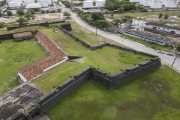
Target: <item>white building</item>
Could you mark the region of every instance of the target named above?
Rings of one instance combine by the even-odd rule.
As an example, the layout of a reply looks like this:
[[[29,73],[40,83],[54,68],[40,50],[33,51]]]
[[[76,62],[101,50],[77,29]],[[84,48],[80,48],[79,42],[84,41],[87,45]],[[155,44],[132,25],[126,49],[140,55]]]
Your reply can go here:
[[[45,3],[48,3],[48,5],[52,5],[53,3],[53,1],[51,0],[37,0],[37,2],[43,3],[47,2]]]
[[[38,9],[42,7],[41,4],[42,3],[30,3],[26,5],[26,9]]]
[[[9,8],[12,9],[17,9],[22,7],[25,8],[33,8],[33,6],[34,5],[35,5],[34,8],[35,7],[39,8],[40,6],[43,7],[47,7],[53,5],[53,2],[56,2],[58,0],[8,0],[8,2],[7,3]]]
[[[101,8],[105,6],[105,0],[85,0],[87,1],[83,1],[83,8]]]
[[[105,5],[105,0],[97,0],[96,3],[96,7],[104,7]]]
[[[146,7],[150,7],[152,9],[160,9],[164,7],[168,9],[177,9],[180,4],[180,0],[130,0],[130,2],[137,3]]]
[[[83,1],[83,8],[93,8],[93,1]]]
[[[21,7],[22,1],[23,0],[10,0],[12,1],[8,2],[8,4],[7,4],[10,9],[17,9]]]

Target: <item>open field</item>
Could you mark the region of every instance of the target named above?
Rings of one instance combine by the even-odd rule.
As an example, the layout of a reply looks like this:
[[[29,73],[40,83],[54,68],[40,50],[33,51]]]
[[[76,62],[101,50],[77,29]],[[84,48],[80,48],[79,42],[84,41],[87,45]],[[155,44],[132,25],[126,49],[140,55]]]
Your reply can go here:
[[[134,80],[126,84],[115,89],[108,89],[103,86],[95,81],[91,80],[87,82],[71,95],[66,98],[61,102],[49,110],[48,114],[52,120],[60,120],[58,119],[67,120],[120,120],[118,119],[127,120],[180,120],[180,92],[179,94],[180,88],[180,80],[179,82],[180,75],[176,72],[167,66],[163,66],[159,69],[146,74],[142,77]]]
[[[121,70],[127,69],[128,68],[145,61],[149,59],[150,58],[145,56],[139,55],[134,53],[108,47],[104,47],[104,48],[93,51],[86,47],[81,45],[81,44],[74,40],[70,37],[62,32],[56,33],[53,32],[52,29],[44,29],[43,31],[52,39],[64,50],[67,55],[75,56],[79,56],[83,57],[84,61],[79,63],[77,62],[66,62],[60,65],[48,72],[43,76],[34,81],[35,84],[41,89],[45,92],[47,92],[53,88],[53,86],[57,86],[67,80],[69,76],[73,76],[75,75],[82,70],[90,66],[95,66],[93,67],[99,68],[103,71],[113,74]]]
[[[173,50],[173,47],[164,46],[153,43],[146,41],[133,37],[126,35],[120,34],[121,37],[134,41],[145,45],[152,48],[157,50],[161,50],[165,51],[170,52]]]
[[[16,75],[17,70],[24,66],[25,66],[38,60],[46,56],[46,54],[40,46],[33,39],[31,40],[20,42],[16,42],[12,40],[4,40],[0,45],[0,94],[1,94],[6,91],[8,91],[8,89],[9,88],[10,89],[18,85],[18,81]],[[7,84],[8,88],[7,88],[4,84],[4,83],[8,83]]]
[[[130,13],[132,12],[125,13],[127,12],[119,14],[114,14],[113,18],[114,16],[115,18],[118,17],[126,16],[139,17],[147,16],[147,12],[134,12]],[[159,15],[160,13],[165,14],[172,15],[170,16],[175,16],[180,15],[180,11],[178,10],[170,10],[168,11],[156,11],[148,12],[148,15]]]
[[[134,18],[138,18],[141,17],[145,18],[144,20],[148,21],[152,21],[168,23],[177,24],[175,23],[179,24],[180,22],[178,19],[172,21],[167,19],[168,20],[163,20],[158,18],[159,14],[162,13],[163,15],[167,14],[169,16],[178,16],[180,15],[180,11],[178,10],[173,10],[175,11],[171,10],[173,11],[156,11],[148,12],[148,15],[147,12],[127,12],[119,14],[115,14],[113,15],[113,19],[119,19],[125,16],[130,16]],[[111,18],[111,14],[105,14],[106,17]],[[163,17],[164,19],[164,16]]]

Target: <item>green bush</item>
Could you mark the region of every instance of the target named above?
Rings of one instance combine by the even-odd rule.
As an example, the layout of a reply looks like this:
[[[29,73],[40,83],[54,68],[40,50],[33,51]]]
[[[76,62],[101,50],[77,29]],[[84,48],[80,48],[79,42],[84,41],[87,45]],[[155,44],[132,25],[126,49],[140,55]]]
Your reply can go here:
[[[5,23],[4,22],[0,22],[0,28],[1,28],[5,27]]]
[[[12,16],[12,11],[7,11],[7,15],[10,16]]]
[[[23,9],[18,9],[16,13],[20,16],[24,15],[25,13]]]

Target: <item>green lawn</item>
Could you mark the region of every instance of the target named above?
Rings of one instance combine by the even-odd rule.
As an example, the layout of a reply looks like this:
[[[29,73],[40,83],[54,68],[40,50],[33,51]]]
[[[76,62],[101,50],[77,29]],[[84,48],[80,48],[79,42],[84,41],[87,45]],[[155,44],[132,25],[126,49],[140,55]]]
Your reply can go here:
[[[77,36],[81,39],[85,41],[90,44],[94,45],[98,45],[98,43],[104,41],[102,42],[107,42],[117,44],[121,45],[120,44],[107,38],[100,35],[97,35],[96,37],[96,33],[92,32],[87,29],[84,28],[80,26],[76,23],[72,21],[70,22],[71,24],[71,26],[73,30],[70,32],[74,35]]]
[[[159,15],[160,13],[164,14],[168,14],[169,16],[172,15],[170,16],[175,16],[179,15],[180,10],[171,10],[167,11],[159,11],[145,12],[127,12],[119,14],[114,14],[113,18],[114,16],[116,18],[117,17],[128,16],[137,17],[141,17],[149,15]],[[109,14],[105,14],[109,16],[111,15]]]
[[[10,89],[18,85],[18,81],[16,76],[17,70],[24,66],[25,66],[38,60],[42,58],[46,57],[46,55],[45,53],[40,46],[40,45],[35,42],[34,39],[30,40],[21,42],[15,42],[12,40],[5,40],[0,43],[0,94],[1,94],[7,91],[9,89],[3,84],[6,83],[7,83],[7,85]]]
[[[146,41],[142,40],[141,39],[129,36],[128,35],[120,34],[121,37],[134,41],[145,45],[154,49],[161,50],[165,51],[170,52],[173,50],[173,47],[169,47],[160,45]]]
[[[143,17],[151,17],[153,16],[151,15],[156,16],[158,17],[161,12],[163,15],[163,19],[164,17],[164,15],[167,14],[169,16],[179,16],[180,14],[180,10],[170,10],[168,11],[159,11],[145,12],[127,12],[119,14],[115,14],[113,15],[113,19],[119,19],[125,16],[130,16],[134,18]],[[164,20],[160,20],[156,22],[163,23],[168,23],[172,24],[170,23],[175,24],[173,23],[177,24],[180,24],[180,21],[176,20],[177,21],[166,20],[162,19]],[[111,14],[105,14],[106,17],[111,18]],[[148,19],[146,19],[146,21],[151,21]]]
[[[145,75],[115,89],[108,89],[103,86],[95,81],[91,80],[87,82],[71,95],[65,98],[65,99],[48,111],[48,114],[52,120],[112,120],[179,120],[180,118],[180,75],[176,72],[170,68],[166,66],[161,66],[163,67]]]
[[[82,70],[90,66],[95,66],[93,67],[99,68],[103,71],[114,74],[115,73],[121,70],[123,70],[145,61],[149,59],[150,58],[145,56],[139,55],[134,53],[121,50],[112,48],[113,47],[104,47],[104,48],[93,51],[86,47],[81,45],[81,44],[74,40],[70,37],[62,32],[58,33],[54,33],[51,29],[44,29],[43,31],[51,38],[64,50],[67,55],[78,56],[82,56],[84,59],[84,61],[80,63],[74,62],[66,62],[49,71],[43,76],[34,81],[34,82],[39,88],[45,92],[47,92],[53,88],[53,86],[57,86],[63,82],[68,79],[69,76],[71,76],[75,75]]]

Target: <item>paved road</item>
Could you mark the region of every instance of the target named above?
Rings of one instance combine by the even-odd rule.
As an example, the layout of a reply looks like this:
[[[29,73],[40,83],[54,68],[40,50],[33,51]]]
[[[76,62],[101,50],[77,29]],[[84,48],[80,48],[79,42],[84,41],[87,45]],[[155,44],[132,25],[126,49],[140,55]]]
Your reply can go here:
[[[159,53],[155,50],[142,44],[126,39],[119,36],[118,35],[106,32],[99,29],[97,31],[98,34],[110,39],[119,43],[125,46],[132,48],[136,50],[141,51],[155,55],[159,56],[164,64],[168,64],[167,65],[171,66],[175,58],[175,54],[174,56],[171,56],[164,54]],[[72,12],[71,10],[67,8],[62,5],[62,11],[67,11],[71,13],[71,17],[81,26],[93,32],[96,32],[96,28],[92,26],[91,26],[83,21],[83,20],[80,19],[77,14]],[[176,71],[180,72],[180,56],[178,56],[175,62],[173,67]]]

